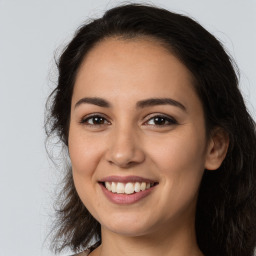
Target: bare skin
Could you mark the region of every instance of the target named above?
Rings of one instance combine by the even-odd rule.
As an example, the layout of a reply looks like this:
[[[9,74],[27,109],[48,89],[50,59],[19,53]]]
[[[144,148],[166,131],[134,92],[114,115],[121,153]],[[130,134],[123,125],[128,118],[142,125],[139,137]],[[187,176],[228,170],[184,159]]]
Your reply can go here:
[[[193,87],[191,73],[178,59],[155,41],[147,39],[136,39],[124,40],[111,38],[99,43],[89,52],[82,64],[77,76],[72,99],[69,139],[69,149],[75,185],[81,200],[94,217],[98,220],[102,228],[102,244],[89,255],[92,256],[135,256],[139,255],[156,256],[199,256],[203,255],[196,242],[195,225],[196,204],[199,186],[205,169],[214,170],[218,168],[225,157],[228,145],[228,138],[218,128],[208,140],[206,136],[204,115],[202,105]],[[121,204],[109,200],[100,181],[110,176],[127,177],[132,175],[152,180],[157,184],[147,196],[133,203]],[[151,99],[163,99],[157,102]],[[101,101],[95,101],[96,96]]]

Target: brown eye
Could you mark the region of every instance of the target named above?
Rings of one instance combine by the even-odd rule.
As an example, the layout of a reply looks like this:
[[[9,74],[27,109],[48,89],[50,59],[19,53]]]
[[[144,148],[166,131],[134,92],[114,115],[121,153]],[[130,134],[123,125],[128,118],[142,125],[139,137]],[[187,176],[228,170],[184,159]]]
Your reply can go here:
[[[94,126],[100,125],[109,124],[109,123],[104,117],[97,115],[93,116],[91,116],[86,118],[81,121],[82,124],[91,125],[96,125]]]
[[[162,125],[166,124],[166,119],[162,117],[156,117],[153,119],[155,124],[158,125]]]
[[[159,116],[155,116],[151,118],[147,121],[147,125],[164,126],[170,125],[177,124],[177,121],[174,119],[170,117],[158,115]]]

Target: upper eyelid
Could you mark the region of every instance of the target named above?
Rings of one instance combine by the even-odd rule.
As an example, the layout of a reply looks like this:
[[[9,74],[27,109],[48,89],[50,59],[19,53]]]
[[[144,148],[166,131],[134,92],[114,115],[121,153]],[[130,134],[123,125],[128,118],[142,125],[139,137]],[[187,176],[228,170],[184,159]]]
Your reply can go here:
[[[111,119],[109,117],[102,113],[99,113],[95,112],[97,113],[93,113],[85,115],[80,119],[84,119],[91,118],[97,116],[102,117],[108,120]]]
[[[149,116],[153,117],[156,116],[160,116],[172,118],[170,115],[162,113],[156,112],[148,114],[145,116],[145,118]]]

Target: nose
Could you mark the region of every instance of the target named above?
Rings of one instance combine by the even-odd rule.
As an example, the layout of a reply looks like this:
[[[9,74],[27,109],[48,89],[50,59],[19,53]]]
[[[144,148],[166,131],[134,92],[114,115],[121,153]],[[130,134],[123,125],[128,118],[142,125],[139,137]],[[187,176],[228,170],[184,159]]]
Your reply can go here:
[[[129,168],[132,166],[142,163],[145,159],[145,154],[140,143],[140,140],[138,135],[135,130],[129,129],[119,129],[115,131],[114,130],[112,135],[111,136],[111,141],[108,149],[106,154],[106,158],[109,163],[117,166],[121,168]]]

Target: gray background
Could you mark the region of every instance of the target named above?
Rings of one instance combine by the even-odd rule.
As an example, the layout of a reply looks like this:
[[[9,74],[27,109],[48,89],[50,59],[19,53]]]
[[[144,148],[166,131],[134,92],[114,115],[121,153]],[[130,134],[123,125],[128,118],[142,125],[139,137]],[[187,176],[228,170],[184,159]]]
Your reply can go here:
[[[60,49],[68,42],[76,28],[89,17],[99,17],[103,11],[122,1],[70,0],[0,0],[0,161],[0,256],[32,256],[41,255],[46,256],[53,255],[47,248],[46,235],[50,229],[50,217],[53,213],[52,206],[55,188],[62,173],[48,160],[44,145],[45,135],[43,130],[44,106],[47,96],[54,85],[51,81],[56,79],[53,56],[56,49]],[[256,48],[256,1],[252,0],[169,0],[156,0],[151,2],[167,9],[192,16],[217,37],[221,40],[238,64],[241,74],[241,88],[248,107],[255,119],[256,115]]]

